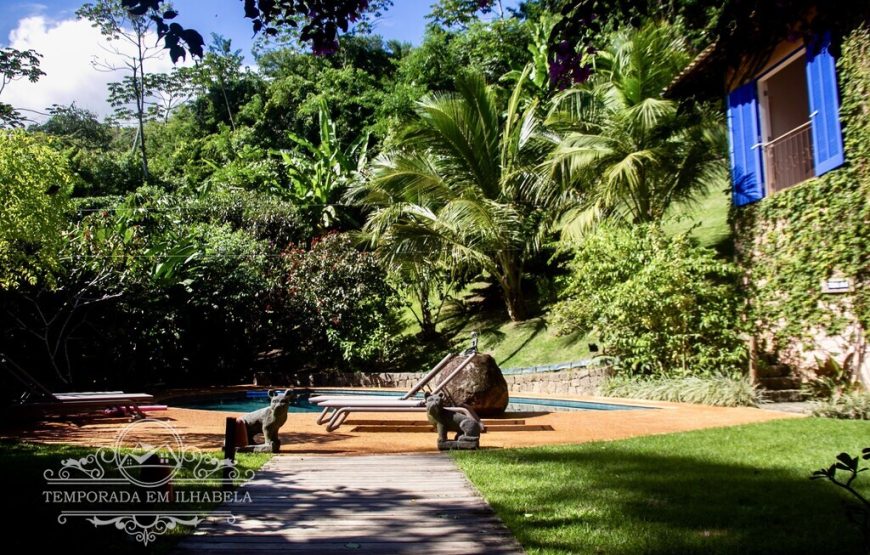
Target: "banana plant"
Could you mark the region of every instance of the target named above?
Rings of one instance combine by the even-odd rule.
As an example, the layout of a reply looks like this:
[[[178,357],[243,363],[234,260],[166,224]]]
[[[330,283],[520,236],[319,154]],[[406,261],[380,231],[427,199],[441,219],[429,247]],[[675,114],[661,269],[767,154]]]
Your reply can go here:
[[[362,174],[367,163],[369,135],[364,135],[343,150],[336,132],[335,122],[331,119],[327,103],[321,98],[318,112],[319,128],[319,144],[316,145],[295,133],[289,132],[288,137],[299,149],[291,151],[283,150],[280,154],[289,184],[286,194],[299,206],[307,211],[315,227],[322,230],[338,227],[350,219],[348,214],[339,203],[343,194]]]

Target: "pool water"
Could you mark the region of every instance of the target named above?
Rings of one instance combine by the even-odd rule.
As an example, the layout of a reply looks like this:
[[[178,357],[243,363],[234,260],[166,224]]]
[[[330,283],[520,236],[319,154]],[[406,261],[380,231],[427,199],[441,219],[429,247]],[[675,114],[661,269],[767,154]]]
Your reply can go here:
[[[519,397],[511,397],[506,412],[545,412],[630,410],[652,409],[652,407],[554,399],[543,399]],[[268,391],[249,391],[244,393],[180,402],[176,406],[187,408],[236,412],[251,412],[269,405]],[[319,412],[323,409],[307,401],[310,395],[324,394],[348,396],[381,396],[400,397],[402,393],[396,392],[349,390],[331,390],[311,391],[298,397],[295,403],[288,408],[290,413],[312,413]]]

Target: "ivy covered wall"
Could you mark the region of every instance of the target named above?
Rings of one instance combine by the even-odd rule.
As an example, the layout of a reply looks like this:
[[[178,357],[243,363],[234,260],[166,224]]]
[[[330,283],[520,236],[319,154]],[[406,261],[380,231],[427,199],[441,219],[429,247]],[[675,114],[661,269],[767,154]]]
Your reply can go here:
[[[846,164],[842,167],[742,208],[732,208],[731,221],[735,232],[737,259],[744,270],[748,303],[746,315],[747,331],[756,338],[756,350],[760,360],[784,362],[804,375],[816,369],[818,359],[832,358],[848,367],[870,386],[870,355],[866,331],[870,322],[870,31],[865,24],[845,37],[837,64],[841,98],[841,120],[843,127]],[[838,276],[851,278],[854,290],[846,294],[823,294],[821,285],[824,280]]]

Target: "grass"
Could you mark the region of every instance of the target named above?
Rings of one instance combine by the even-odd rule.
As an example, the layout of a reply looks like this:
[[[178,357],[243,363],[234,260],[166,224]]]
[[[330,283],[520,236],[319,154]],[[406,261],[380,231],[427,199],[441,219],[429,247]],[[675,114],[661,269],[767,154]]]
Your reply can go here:
[[[545,317],[537,317],[521,322],[511,322],[507,319],[473,320],[467,323],[458,334],[459,338],[469,337],[472,330],[479,330],[480,334],[479,346],[480,350],[491,354],[501,368],[524,367],[551,363],[568,362],[588,358],[590,355],[586,338],[577,335],[567,336],[555,336]]]
[[[98,507],[81,504],[66,504],[46,503],[44,491],[92,491],[111,487],[85,486],[64,487],[47,485],[43,475],[48,470],[59,471],[63,459],[73,458],[78,459],[94,454],[94,448],[54,444],[48,445],[9,441],[0,442],[0,475],[6,480],[3,493],[9,504],[2,520],[4,542],[7,552],[14,553],[27,551],[66,552],[166,553],[171,550],[181,536],[191,531],[189,527],[171,530],[165,535],[157,537],[155,544],[144,547],[125,533],[110,526],[95,527],[83,518],[71,518],[64,524],[58,524],[58,514],[63,510],[124,510],[130,507],[125,504],[115,504]],[[243,474],[248,469],[256,471],[270,458],[270,454],[240,453],[237,458],[237,466]],[[194,485],[174,486],[176,492],[182,489],[200,491],[219,490],[221,485],[216,481]],[[209,511],[214,505],[207,503],[178,505],[177,510]],[[186,461],[185,466],[176,476],[190,478],[196,461]],[[169,506],[161,504],[140,507],[145,510],[159,510]],[[201,453],[223,458],[220,451]],[[113,475],[121,476],[115,468]],[[144,499],[144,493],[140,493],[140,499]]]
[[[808,479],[812,471],[832,464],[842,450],[855,455],[870,444],[870,423],[806,418],[735,427],[570,446],[454,453],[455,459],[529,553],[654,554],[832,554],[861,553],[861,532],[846,519],[843,501],[848,498],[830,483]],[[862,475],[855,483],[865,496],[870,494],[870,477]]]
[[[727,252],[731,238],[731,231],[727,219],[731,200],[730,192],[719,190],[712,190],[695,203],[687,205],[679,204],[673,207],[668,215],[669,221],[665,226],[666,231],[675,234],[687,231],[693,226],[699,224],[692,231],[690,235],[696,239],[701,245]]]
[[[556,336],[545,314],[530,318],[522,322],[511,322],[507,316],[506,309],[491,285],[483,282],[478,282],[470,285],[456,295],[455,300],[446,306],[442,313],[438,328],[442,336],[440,342],[455,350],[463,350],[469,346],[471,333],[475,331],[479,333],[479,350],[492,355],[501,368],[521,367],[574,361],[589,358],[588,344],[592,339],[578,335]],[[421,331],[409,308],[403,318],[405,325],[402,335],[415,335]],[[436,361],[444,354],[438,354]]]

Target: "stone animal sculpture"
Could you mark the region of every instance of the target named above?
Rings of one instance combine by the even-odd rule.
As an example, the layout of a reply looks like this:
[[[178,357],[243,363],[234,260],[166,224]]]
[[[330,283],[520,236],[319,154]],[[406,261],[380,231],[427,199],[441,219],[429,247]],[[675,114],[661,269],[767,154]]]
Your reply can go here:
[[[275,390],[269,390],[268,394],[271,400],[270,406],[248,413],[241,418],[246,427],[247,445],[238,449],[240,451],[267,452],[278,453],[280,446],[280,441],[278,435],[279,429],[286,423],[289,405],[296,399],[296,395],[288,390],[281,394]],[[260,433],[263,434],[265,442],[261,444],[254,444],[254,436]]]
[[[439,392],[437,394],[427,394],[425,401],[427,417],[428,421],[436,427],[438,438],[437,443],[439,450],[460,449],[478,449],[481,430],[480,422],[464,414],[451,411],[444,408],[444,398]],[[447,439],[448,432],[456,432],[456,436],[452,441]]]

